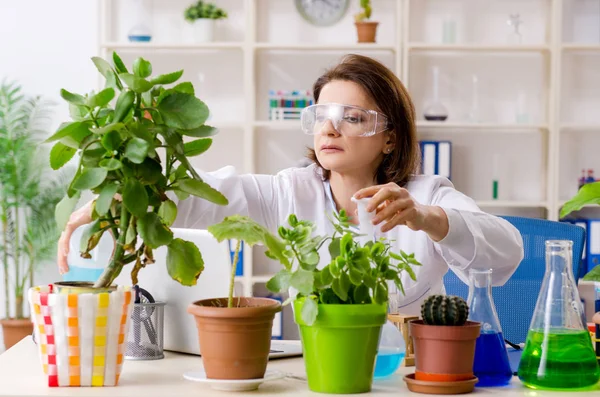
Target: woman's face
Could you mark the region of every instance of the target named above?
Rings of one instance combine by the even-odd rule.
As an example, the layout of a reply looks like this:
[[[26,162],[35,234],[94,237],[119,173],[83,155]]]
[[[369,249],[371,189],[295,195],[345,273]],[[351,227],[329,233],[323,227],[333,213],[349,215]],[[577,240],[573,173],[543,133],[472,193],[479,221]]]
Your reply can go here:
[[[326,121],[319,133],[314,134],[314,149],[318,160],[322,167],[333,172],[345,174],[353,173],[364,174],[367,170],[372,176],[381,162],[387,149],[392,149],[391,142],[389,144],[389,132],[378,133],[369,137],[357,136],[346,136],[337,132],[331,121]],[[319,96],[318,104],[325,104],[332,103],[355,106],[365,109],[381,112],[360,85],[353,82],[336,80],[326,84],[322,89]]]

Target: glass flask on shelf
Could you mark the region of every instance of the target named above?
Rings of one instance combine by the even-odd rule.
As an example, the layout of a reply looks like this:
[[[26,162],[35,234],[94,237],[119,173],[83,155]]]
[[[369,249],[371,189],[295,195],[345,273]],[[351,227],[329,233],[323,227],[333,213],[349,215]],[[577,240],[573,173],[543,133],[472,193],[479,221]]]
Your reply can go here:
[[[433,76],[433,98],[429,105],[426,108],[424,114],[424,118],[429,121],[445,121],[448,117],[448,112],[446,108],[439,99],[439,67],[435,66],[432,68]]]
[[[510,14],[506,24],[513,27],[514,30],[508,35],[508,44],[513,45],[518,45],[522,44],[522,36],[519,30],[520,25],[523,23],[521,19],[519,14]]]
[[[151,23],[152,17],[151,2],[147,0],[130,0],[132,13],[133,25],[129,30],[127,34],[128,40],[131,42],[150,42],[152,38]]]
[[[510,365],[504,339],[492,295],[492,270],[479,270],[471,269],[469,273],[469,293],[468,297],[469,315],[468,320],[481,323],[481,332],[476,342],[473,372],[479,380],[476,386],[482,387],[503,386],[510,384],[513,374]]]
[[[518,371],[518,376],[525,386],[535,389],[564,390],[584,390],[595,386],[600,379],[600,369],[593,348],[591,339],[583,318],[583,308],[572,271],[572,241],[562,240],[548,240],[546,244],[546,270],[537,301]]]

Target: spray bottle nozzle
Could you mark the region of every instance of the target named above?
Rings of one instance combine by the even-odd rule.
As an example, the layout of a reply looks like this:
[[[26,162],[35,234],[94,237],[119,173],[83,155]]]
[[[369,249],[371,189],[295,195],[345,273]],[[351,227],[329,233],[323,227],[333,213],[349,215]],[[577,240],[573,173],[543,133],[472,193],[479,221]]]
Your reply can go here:
[[[370,240],[375,240],[375,232],[376,228],[372,221],[375,216],[375,211],[371,212],[367,212],[366,208],[369,202],[370,198],[357,199],[353,197],[350,199],[357,204],[358,215],[359,225],[359,233],[366,236]]]

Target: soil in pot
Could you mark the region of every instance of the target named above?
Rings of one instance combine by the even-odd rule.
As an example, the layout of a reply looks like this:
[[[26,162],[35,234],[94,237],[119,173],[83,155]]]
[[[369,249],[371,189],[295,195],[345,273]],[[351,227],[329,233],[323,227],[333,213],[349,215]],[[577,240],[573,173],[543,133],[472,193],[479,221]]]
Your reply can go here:
[[[6,351],[16,344],[24,338],[32,334],[33,330],[33,324],[30,319],[4,319],[0,320],[0,324],[2,327],[4,344]]]
[[[54,288],[56,288],[56,292],[63,294],[75,294],[94,293],[98,293],[111,292],[116,291],[117,287],[116,286],[112,286],[104,288],[93,288],[94,283],[90,282],[72,281],[62,281],[53,283]]]
[[[197,301],[188,306],[188,312],[194,316],[198,330],[200,350],[207,378],[214,379],[256,379],[263,378],[265,373],[269,355],[273,322],[275,314],[281,311],[281,303],[277,300],[265,298],[234,298],[234,308],[227,308],[227,297]]]
[[[371,388],[381,327],[386,321],[387,306],[372,304],[338,305],[333,304],[319,305],[317,320],[313,325],[307,325],[301,318],[302,299],[294,301],[295,322],[299,325],[309,389],[316,392],[341,394],[370,392]]]
[[[410,332],[414,340],[415,363],[416,370],[415,375],[416,380],[424,381],[453,382],[470,380],[474,378],[473,367],[476,340],[480,333],[480,323],[468,321],[463,326],[441,326],[425,325],[422,320],[410,321]]]

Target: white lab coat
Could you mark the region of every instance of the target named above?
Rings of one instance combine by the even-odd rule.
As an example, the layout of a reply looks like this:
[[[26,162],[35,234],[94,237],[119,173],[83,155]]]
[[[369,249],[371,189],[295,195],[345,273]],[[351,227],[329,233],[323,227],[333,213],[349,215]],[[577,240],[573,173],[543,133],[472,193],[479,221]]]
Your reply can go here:
[[[415,268],[417,282],[412,281],[406,273],[402,279],[405,290],[405,297],[400,296],[400,312],[409,314],[419,315],[421,302],[429,295],[444,292],[443,277],[449,268],[467,283],[469,268],[492,269],[493,285],[498,286],[504,284],[514,272],[523,257],[523,243],[520,233],[508,222],[498,217],[482,212],[473,200],[456,190],[448,179],[437,176],[414,176],[406,186],[413,198],[422,204],[439,206],[446,212],[449,222],[449,233],[441,242],[434,242],[422,231],[415,232],[404,226],[396,227],[384,235],[393,242],[394,251],[403,250],[414,255],[423,265]],[[335,209],[328,183],[323,181],[319,168],[314,165],[304,168],[292,168],[284,170],[275,175],[236,175],[233,167],[227,167],[211,173],[200,173],[204,180],[227,197],[230,203],[226,206],[218,206],[193,196],[178,204],[178,214],[175,227],[204,229],[230,215],[237,214],[249,216],[275,233],[279,225],[287,225],[287,216],[293,212],[298,218],[313,221],[316,226],[316,233],[320,235],[333,234],[333,229],[327,216]],[[320,253],[321,259],[319,267],[323,267],[331,261],[325,245]]]

